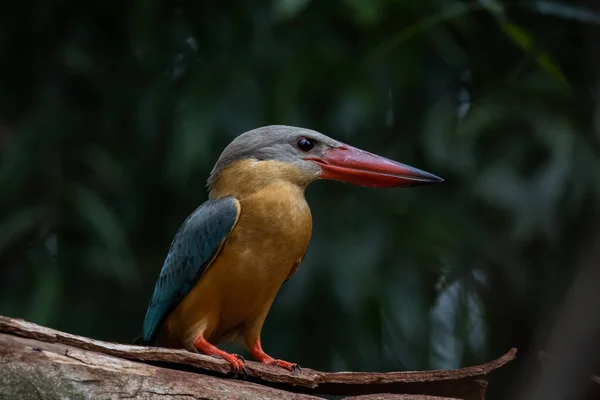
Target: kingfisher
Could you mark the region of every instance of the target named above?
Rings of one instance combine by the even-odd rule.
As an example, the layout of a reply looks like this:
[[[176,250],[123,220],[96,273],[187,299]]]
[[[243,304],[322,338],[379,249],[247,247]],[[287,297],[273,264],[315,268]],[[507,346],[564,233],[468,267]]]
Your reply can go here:
[[[282,284],[296,273],[305,255],[312,231],[312,216],[304,194],[308,185],[318,179],[344,181],[359,186],[379,188],[405,187],[443,182],[442,178],[418,169],[348,145],[313,130],[283,125],[272,125],[258,128],[239,135],[224,149],[213,168],[207,181],[208,199],[187,217],[174,237],[156,282],[143,323],[142,335],[136,340],[136,344],[184,349],[222,358],[229,362],[235,374],[245,373],[244,357],[221,350],[216,345],[225,340],[240,341],[257,361],[287,369],[294,373],[301,372],[298,364],[273,358],[262,350],[261,330],[273,302]]]

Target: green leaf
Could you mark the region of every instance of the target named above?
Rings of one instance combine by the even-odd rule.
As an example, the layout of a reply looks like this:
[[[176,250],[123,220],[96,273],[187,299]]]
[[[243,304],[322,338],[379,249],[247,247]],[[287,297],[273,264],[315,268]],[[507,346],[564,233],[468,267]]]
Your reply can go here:
[[[276,0],[273,5],[273,12],[277,20],[285,20],[292,19],[305,9],[309,4],[311,0]]]
[[[401,30],[390,38],[378,45],[372,53],[371,57],[376,58],[390,52],[401,44],[421,34],[435,26],[447,21],[457,18],[476,10],[484,8],[484,5],[473,3],[470,4],[457,3],[445,8],[440,12],[422,19],[412,24]]]
[[[496,0],[478,0],[478,2],[492,14],[496,16],[496,17],[503,18],[504,16],[504,5],[498,1]]]
[[[111,256],[109,261],[106,266],[110,272],[108,275],[117,277],[119,281],[131,281],[134,277],[137,271],[133,268],[128,252],[128,245],[125,236],[124,230],[115,214],[104,202],[98,195],[89,189],[80,185],[74,185],[72,189],[73,191],[75,207],[83,219],[87,221],[92,230],[109,251]]]
[[[565,88],[570,90],[571,87],[568,81],[562,72],[556,61],[554,61],[550,55],[545,52],[535,49],[535,40],[533,36],[519,26],[509,22],[506,22],[500,25],[507,36],[520,48],[533,56],[538,66],[546,72],[556,83]]]
[[[518,26],[507,22],[502,25],[503,30],[508,37],[515,43],[524,50],[528,51],[532,50],[534,41],[532,36]]]
[[[81,161],[89,166],[104,183],[112,185],[119,184],[124,184],[124,179],[127,175],[122,165],[104,148],[95,144],[91,144],[82,155]]]
[[[366,25],[375,25],[381,20],[384,10],[383,10],[385,2],[381,0],[371,0],[367,1],[361,0],[344,0],[344,2],[351,10],[355,19],[359,24]]]

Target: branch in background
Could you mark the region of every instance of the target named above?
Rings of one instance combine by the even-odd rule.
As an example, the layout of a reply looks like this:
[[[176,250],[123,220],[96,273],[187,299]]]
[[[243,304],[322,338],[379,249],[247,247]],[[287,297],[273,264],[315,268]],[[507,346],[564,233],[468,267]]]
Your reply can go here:
[[[377,373],[344,372],[330,373],[317,371],[306,368],[297,376],[285,370],[250,361],[246,363],[248,373],[247,382],[225,378],[230,372],[229,364],[224,360],[187,351],[110,343],[65,333],[24,321],[0,316],[0,363],[9,367],[0,372],[0,381],[8,382],[15,381],[20,382],[22,390],[41,390],[30,383],[40,381],[39,377],[43,377],[44,384],[54,392],[68,386],[76,393],[86,394],[85,390],[101,391],[110,389],[105,384],[120,388],[131,388],[124,391],[123,395],[128,396],[136,390],[159,394],[170,390],[210,399],[219,399],[230,390],[236,391],[243,387],[254,393],[251,398],[308,399],[317,397],[301,396],[298,392],[314,395],[326,394],[351,395],[378,394],[370,397],[358,397],[363,400],[386,399],[445,399],[483,400],[487,384],[483,377],[515,358],[516,348],[501,357],[488,363],[456,370]],[[385,397],[386,392],[410,395],[402,397]],[[29,376],[37,376],[36,380],[30,380]],[[65,380],[72,383],[65,386]],[[439,396],[431,398],[422,395]]]

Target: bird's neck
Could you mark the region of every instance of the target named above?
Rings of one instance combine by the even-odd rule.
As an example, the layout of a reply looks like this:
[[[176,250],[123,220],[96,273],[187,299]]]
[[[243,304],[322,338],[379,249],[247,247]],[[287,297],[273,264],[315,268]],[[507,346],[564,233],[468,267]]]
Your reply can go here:
[[[233,163],[222,170],[210,188],[209,198],[220,198],[226,196],[234,196],[240,200],[244,198],[252,195],[274,184],[287,184],[297,186],[302,195],[307,185],[313,180],[295,166],[287,163],[271,160],[267,161],[247,160],[241,160]]]

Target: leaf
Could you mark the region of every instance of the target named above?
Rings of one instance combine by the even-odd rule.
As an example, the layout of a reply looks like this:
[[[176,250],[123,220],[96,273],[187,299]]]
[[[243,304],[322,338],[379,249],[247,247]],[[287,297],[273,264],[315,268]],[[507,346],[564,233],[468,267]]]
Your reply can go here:
[[[535,40],[533,36],[519,26],[509,22],[506,22],[501,24],[502,29],[509,38],[519,47],[528,53],[532,53],[533,56],[538,66],[544,70],[556,83],[568,89],[572,88],[558,65],[549,54],[535,49]]]
[[[86,150],[81,158],[80,158],[83,163],[87,164],[104,183],[111,185],[125,185],[124,178],[128,175],[123,167],[115,158],[115,157],[104,148],[95,144],[91,144]]]
[[[110,271],[109,275],[117,277],[120,282],[132,280],[137,271],[135,271],[128,255],[128,247],[123,228],[115,214],[103,201],[98,195],[89,189],[80,185],[74,185],[73,192],[75,207],[83,219],[87,221],[93,231],[102,241],[111,254],[110,260],[106,266]]]
[[[502,25],[503,30],[508,37],[521,48],[527,51],[531,51],[533,47],[534,42],[532,37],[525,31],[516,25],[507,22]]]
[[[273,12],[276,20],[287,20],[292,19],[305,9],[309,4],[311,0],[276,0],[273,5]]]
[[[450,369],[459,368],[462,361],[462,355],[466,347],[472,348],[479,352],[483,350],[487,341],[487,335],[485,327],[485,310],[484,305],[479,295],[468,282],[468,280],[460,280],[454,282],[439,293],[435,306],[430,310],[430,317],[433,322],[431,334],[431,345],[434,351],[430,361],[433,368],[442,369]],[[473,279],[486,280],[485,275],[480,271],[472,271]]]
[[[504,15],[504,6],[503,4],[496,0],[478,0],[479,3],[491,13],[496,16],[499,17],[503,17]]]
[[[454,19],[476,10],[484,8],[484,5],[473,3],[469,4],[457,3],[444,9],[438,13],[427,17],[403,29],[390,38],[384,41],[376,47],[371,56],[373,58],[379,57],[390,52],[399,45],[428,30],[429,29],[446,21]]]
[[[372,0],[368,1],[358,0],[343,0],[347,7],[351,9],[356,22],[362,25],[376,25],[381,20],[384,10],[383,10],[385,2],[381,0]]]
[[[583,7],[559,2],[547,1],[536,1],[528,7],[541,14],[551,15],[565,19],[578,21],[584,23],[600,24],[600,14]]]

